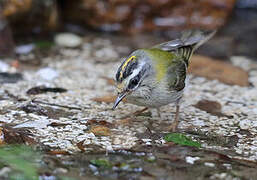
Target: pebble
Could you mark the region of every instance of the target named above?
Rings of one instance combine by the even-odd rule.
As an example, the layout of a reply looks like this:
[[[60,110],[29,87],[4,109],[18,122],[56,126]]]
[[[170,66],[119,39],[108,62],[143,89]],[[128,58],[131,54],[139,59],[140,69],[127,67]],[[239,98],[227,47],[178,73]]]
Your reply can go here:
[[[11,173],[11,168],[7,167],[4,167],[0,169],[0,177],[1,177],[8,174],[10,171]]]
[[[9,65],[1,60],[0,61],[0,72],[7,72],[9,68]]]
[[[205,162],[204,165],[210,167],[215,167],[215,164],[213,163]]]
[[[54,38],[55,43],[60,46],[63,47],[67,47],[72,48],[80,46],[82,44],[82,40],[78,35],[71,33],[59,33],[61,34],[57,34]]]
[[[21,45],[16,47],[15,49],[15,53],[20,54],[24,54],[22,55],[26,54],[29,54],[33,49],[34,51],[35,45],[33,44],[28,44],[24,45]]]
[[[199,157],[195,157],[187,156],[186,158],[186,162],[190,164],[194,164],[194,162],[200,159]]]
[[[199,127],[204,126],[205,126],[205,122],[203,120],[199,120],[197,117],[193,122],[194,125],[197,126],[201,126]]]
[[[232,168],[231,164],[224,163],[223,166],[227,168],[228,169],[232,169]]]
[[[42,79],[50,81],[58,77],[59,73],[54,69],[49,67],[44,68],[40,69],[37,73],[37,75],[41,77]]]
[[[64,168],[58,168],[54,170],[54,173],[59,174],[64,174],[68,172],[68,170]]]
[[[230,59],[230,60],[233,64],[234,65],[239,67],[247,71],[251,69],[251,60],[246,57],[242,56],[232,56]]]
[[[50,124],[50,123],[49,119],[46,119],[41,117],[41,119],[40,120],[30,121],[16,125],[16,126],[13,127],[16,128],[31,128],[42,129],[48,127],[46,126]]]
[[[40,177],[39,175],[39,180],[56,180],[57,178],[55,176],[51,175],[50,176],[46,175],[41,175]]]
[[[239,125],[241,129],[246,130],[250,128],[251,126],[251,121],[246,119],[247,120],[243,120],[239,122]]]

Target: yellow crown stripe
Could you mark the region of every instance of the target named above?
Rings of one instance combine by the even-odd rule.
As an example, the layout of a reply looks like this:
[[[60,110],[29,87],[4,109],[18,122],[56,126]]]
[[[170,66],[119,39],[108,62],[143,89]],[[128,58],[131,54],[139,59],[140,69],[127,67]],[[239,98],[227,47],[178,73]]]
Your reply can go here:
[[[129,62],[135,59],[137,57],[134,56],[132,56],[126,60],[121,69],[123,69],[121,71],[120,78],[122,78],[123,74],[124,71]]]

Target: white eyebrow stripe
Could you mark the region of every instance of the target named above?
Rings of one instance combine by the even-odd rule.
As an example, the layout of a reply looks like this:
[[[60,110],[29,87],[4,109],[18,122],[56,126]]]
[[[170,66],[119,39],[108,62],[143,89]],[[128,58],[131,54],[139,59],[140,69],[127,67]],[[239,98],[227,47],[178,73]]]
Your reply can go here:
[[[128,77],[127,83],[129,83],[131,79],[135,77],[135,76],[139,74],[139,73],[142,69],[145,64],[145,62],[141,62],[136,69],[134,69],[132,74]]]

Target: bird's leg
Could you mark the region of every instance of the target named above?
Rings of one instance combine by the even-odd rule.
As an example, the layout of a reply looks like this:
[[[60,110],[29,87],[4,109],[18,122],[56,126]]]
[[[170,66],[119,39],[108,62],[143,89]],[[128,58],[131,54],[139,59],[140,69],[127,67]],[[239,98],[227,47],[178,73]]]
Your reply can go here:
[[[124,119],[129,120],[130,121],[134,119],[135,118],[137,118],[135,117],[139,115],[148,109],[146,106],[145,108],[144,108],[141,110],[139,110],[129,115],[127,115],[121,118]]]
[[[178,129],[177,128],[179,121],[179,110],[180,106],[178,102],[176,105],[176,109],[175,118],[172,124],[171,123],[171,127],[170,125],[168,130],[174,132]]]
[[[157,112],[157,115],[160,119],[161,117],[161,115],[160,108],[156,108]]]
[[[135,116],[139,115],[148,109],[146,106],[145,108],[144,108],[141,110],[139,110],[133,113],[134,117]]]

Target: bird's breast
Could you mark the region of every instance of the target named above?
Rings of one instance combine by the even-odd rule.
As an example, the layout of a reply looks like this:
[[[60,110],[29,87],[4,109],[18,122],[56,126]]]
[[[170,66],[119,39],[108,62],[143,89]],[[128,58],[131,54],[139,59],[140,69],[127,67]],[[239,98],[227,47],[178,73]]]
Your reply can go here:
[[[157,108],[168,104],[173,103],[180,99],[183,93],[183,89],[182,91],[170,91],[165,88],[161,87],[162,86],[158,86],[150,90],[141,88],[127,96],[127,100],[128,102],[136,105],[148,107],[153,108]]]

